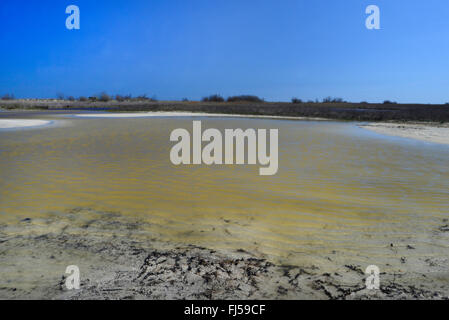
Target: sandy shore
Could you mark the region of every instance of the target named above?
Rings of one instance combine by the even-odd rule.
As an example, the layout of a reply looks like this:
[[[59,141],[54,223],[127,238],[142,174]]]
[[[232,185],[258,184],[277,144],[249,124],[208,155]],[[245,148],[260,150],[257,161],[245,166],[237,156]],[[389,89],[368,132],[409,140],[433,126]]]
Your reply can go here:
[[[125,118],[166,117],[222,117],[255,118],[279,119],[300,120],[329,120],[322,118],[300,117],[276,116],[254,115],[226,114],[218,113],[191,112],[117,112],[115,113],[111,112],[106,113],[95,113],[75,114],[74,116],[78,117],[87,118]]]
[[[449,125],[427,124],[409,124],[387,123],[370,123],[372,124],[362,125],[359,127],[363,128],[368,129],[378,133],[394,136],[417,139],[418,140],[436,143],[445,144],[449,144]]]
[[[348,263],[331,272],[315,265],[277,265],[246,250],[228,251],[218,251],[186,244],[165,243],[158,240],[156,236],[148,233],[143,222],[135,218],[123,216],[116,212],[97,212],[87,208],[75,208],[67,212],[50,214],[45,218],[27,218],[19,221],[0,224],[0,299],[243,299],[449,299],[449,284],[445,281],[448,270],[447,258],[426,260],[418,272],[381,273],[381,290],[367,290],[365,284],[366,275],[362,266]],[[68,291],[65,285],[65,270],[68,265],[76,265],[80,268],[81,289]],[[429,234],[449,237],[449,228],[443,220],[438,230],[431,230]],[[407,270],[410,263],[404,257],[402,269]],[[415,248],[409,247],[402,249],[411,253]],[[403,256],[403,251],[395,253]]]
[[[0,129],[5,129],[22,128],[40,126],[47,125],[51,123],[51,121],[42,120],[26,119],[0,119]]]

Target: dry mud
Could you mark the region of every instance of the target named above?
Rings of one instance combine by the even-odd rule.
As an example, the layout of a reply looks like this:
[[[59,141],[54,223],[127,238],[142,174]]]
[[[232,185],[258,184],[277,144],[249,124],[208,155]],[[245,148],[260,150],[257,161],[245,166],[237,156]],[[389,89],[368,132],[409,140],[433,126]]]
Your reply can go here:
[[[135,218],[123,216],[116,212],[95,212],[87,208],[76,208],[64,213],[53,213],[44,218],[27,219],[0,224],[0,299],[243,299],[449,299],[447,256],[427,262],[427,266],[420,272],[393,274],[381,273],[380,290],[367,290],[365,284],[366,275],[362,266],[349,264],[340,266],[331,273],[316,265],[295,266],[274,264],[267,260],[243,249],[232,252],[218,251],[191,245],[182,245],[162,242],[144,230],[143,222]],[[81,288],[77,290],[67,290],[65,268],[73,264],[79,266],[81,277]],[[448,221],[442,221],[442,225],[432,233],[449,236]],[[409,261],[403,260],[405,270]]]

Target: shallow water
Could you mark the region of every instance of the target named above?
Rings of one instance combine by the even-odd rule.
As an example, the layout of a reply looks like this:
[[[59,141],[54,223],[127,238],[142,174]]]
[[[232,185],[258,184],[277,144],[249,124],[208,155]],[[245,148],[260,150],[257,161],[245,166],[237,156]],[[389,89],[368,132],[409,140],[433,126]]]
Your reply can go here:
[[[319,259],[343,252],[339,259],[364,263],[389,256],[384,249],[397,239],[413,238],[425,250],[418,253],[437,256],[449,249],[449,244],[431,242],[427,234],[449,216],[449,147],[401,138],[391,138],[358,128],[356,123],[344,122],[278,120],[246,118],[180,117],[108,119],[104,118],[81,118],[59,115],[21,113],[20,118],[59,119],[50,127],[0,132],[0,223],[13,223],[25,218],[44,217],[50,213],[63,213],[76,208],[87,208],[99,211],[112,211],[141,218],[147,222],[152,236],[164,240],[227,250],[243,249],[264,255],[272,260],[288,264],[316,263]],[[192,120],[202,120],[203,128],[254,128],[279,128],[279,170],[276,176],[259,176],[259,166],[173,166],[168,155],[173,144],[169,140],[170,132],[178,127],[192,130]]]

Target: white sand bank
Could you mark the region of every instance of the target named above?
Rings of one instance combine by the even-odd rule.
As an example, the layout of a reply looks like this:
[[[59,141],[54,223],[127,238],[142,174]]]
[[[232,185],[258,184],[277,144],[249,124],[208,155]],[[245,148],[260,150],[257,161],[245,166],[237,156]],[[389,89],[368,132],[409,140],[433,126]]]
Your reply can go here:
[[[75,114],[74,116],[78,117],[93,118],[125,118],[148,117],[212,117],[231,117],[254,118],[283,119],[300,120],[328,120],[321,118],[295,117],[281,116],[251,115],[229,114],[214,113],[186,112],[138,112],[130,113],[126,112],[120,113],[114,113],[95,113]]]
[[[373,123],[366,125],[362,125],[359,127],[371,130],[378,133],[395,136],[415,139],[423,141],[445,144],[449,144],[449,125],[444,125],[414,124],[407,124],[385,123]]]
[[[98,113],[80,114],[76,114],[75,117],[98,118],[126,118],[147,117],[166,117],[185,116],[206,115],[202,114],[175,112],[138,112],[132,113],[124,112],[122,113]]]
[[[44,120],[24,119],[0,119],[0,129],[7,129],[20,128],[31,127],[47,125],[51,123],[51,121]]]

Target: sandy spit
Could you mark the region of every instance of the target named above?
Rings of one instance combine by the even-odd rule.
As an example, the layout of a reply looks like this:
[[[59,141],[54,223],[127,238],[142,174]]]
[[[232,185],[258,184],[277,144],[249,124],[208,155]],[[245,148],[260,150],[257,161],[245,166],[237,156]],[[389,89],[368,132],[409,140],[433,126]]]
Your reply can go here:
[[[47,125],[51,123],[51,121],[44,120],[20,119],[0,119],[0,129],[7,129],[22,128],[40,126]]]
[[[360,127],[379,133],[388,135],[415,139],[430,142],[444,144],[449,144],[449,125],[427,124],[410,124],[388,123],[370,123],[372,124],[362,125]]]
[[[322,118],[299,117],[277,116],[255,115],[226,114],[216,113],[187,112],[136,112],[132,113],[128,112],[116,113],[109,112],[111,113],[95,113],[75,114],[76,117],[91,118],[127,118],[150,117],[229,117],[252,118],[282,119],[299,120],[329,120]]]

